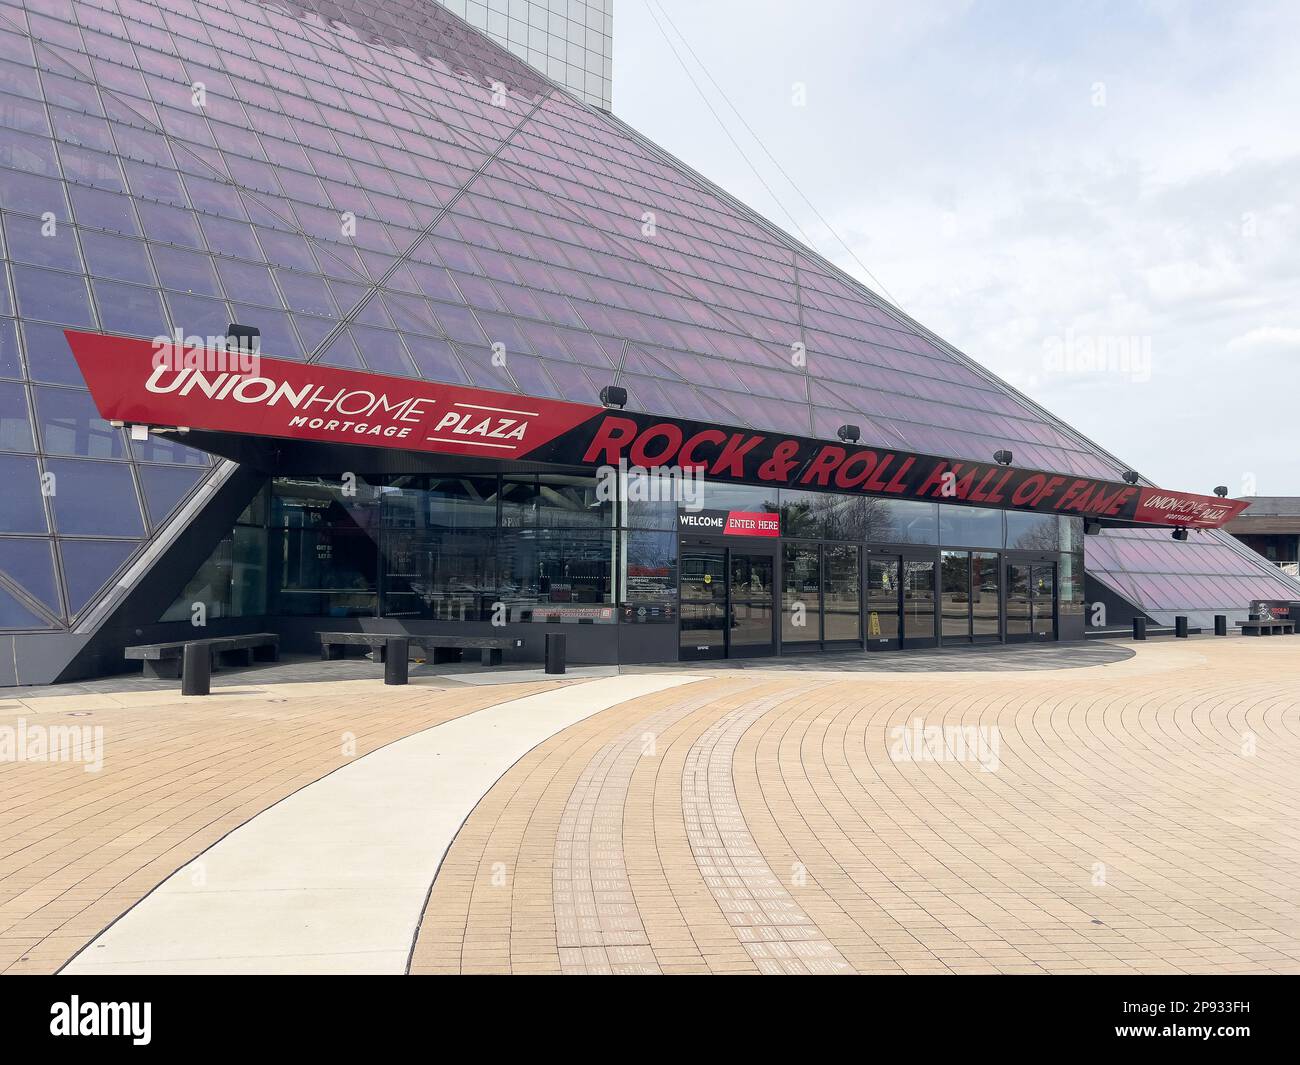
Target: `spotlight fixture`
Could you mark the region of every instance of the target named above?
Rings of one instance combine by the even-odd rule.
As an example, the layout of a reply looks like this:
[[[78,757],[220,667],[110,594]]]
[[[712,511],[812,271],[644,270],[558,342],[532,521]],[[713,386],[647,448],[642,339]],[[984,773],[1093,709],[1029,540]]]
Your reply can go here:
[[[232,323],[228,325],[227,336],[227,342],[229,348],[252,352],[258,351],[260,344],[260,331],[258,327]]]
[[[1228,490],[1226,486],[1216,486],[1214,489],[1214,494],[1221,498],[1226,498],[1228,494]]]
[[[1139,474],[1131,470],[1123,472],[1122,477],[1125,482],[1131,485],[1135,485],[1139,480]]]
[[[627,405],[628,395],[626,388],[615,385],[607,385],[601,389],[599,397],[603,406],[622,409]]]
[[[1013,454],[1010,450],[1002,449],[997,451],[992,455],[995,462],[1001,465],[1008,466],[1013,462]]]
[[[1085,535],[1096,535],[1100,534],[1102,530],[1102,526],[1099,521],[1089,520],[1084,520],[1084,531]]]
[[[837,434],[840,440],[849,443],[855,443],[859,441],[861,436],[860,427],[853,424],[846,424],[839,427]]]
[[[1172,534],[1172,538],[1177,541],[1186,541],[1188,538],[1188,529],[1184,527],[1178,527],[1173,530]]]

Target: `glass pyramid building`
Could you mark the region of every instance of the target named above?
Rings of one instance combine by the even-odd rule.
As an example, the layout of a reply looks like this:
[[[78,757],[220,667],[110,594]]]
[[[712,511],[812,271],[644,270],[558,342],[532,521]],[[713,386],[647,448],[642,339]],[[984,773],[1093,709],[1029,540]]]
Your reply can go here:
[[[1126,466],[610,115],[588,106],[429,0],[32,0],[0,2],[0,454],[0,685],[57,680],[165,555],[178,549],[237,466],[161,437],[136,441],[99,418],[62,333],[65,327],[147,338],[166,333],[221,335],[229,322],[258,322],[265,355],[589,403],[609,383],[626,387],[633,410],[829,438],[847,421],[861,426],[863,442],[975,460],[1009,446],[1022,466],[1115,479]],[[1087,570],[1096,581],[1153,618],[1242,607],[1250,598],[1300,598],[1300,588],[1220,532],[1175,544],[1166,531],[1114,530],[1087,539]],[[490,354],[498,342],[512,353],[503,367]]]

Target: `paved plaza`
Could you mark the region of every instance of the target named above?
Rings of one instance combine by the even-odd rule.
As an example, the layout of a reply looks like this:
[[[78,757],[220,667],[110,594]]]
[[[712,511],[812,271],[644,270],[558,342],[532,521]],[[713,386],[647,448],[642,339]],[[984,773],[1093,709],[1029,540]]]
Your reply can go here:
[[[0,970],[8,972],[817,973],[1053,973],[1300,972],[1300,640],[1204,638],[1023,648],[1014,666],[1006,653],[916,656],[902,665],[862,655],[762,662],[745,668],[590,669],[551,679],[535,671],[433,673],[421,666],[407,688],[384,687],[372,663],[300,663],[227,675],[205,700],[133,678],[0,694],[0,737],[54,736],[53,727],[102,728],[99,767],[82,759],[0,761]]]

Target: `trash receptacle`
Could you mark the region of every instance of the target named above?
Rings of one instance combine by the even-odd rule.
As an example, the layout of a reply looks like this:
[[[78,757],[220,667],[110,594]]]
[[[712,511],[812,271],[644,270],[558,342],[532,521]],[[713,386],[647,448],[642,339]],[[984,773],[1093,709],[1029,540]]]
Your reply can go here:
[[[1135,617],[1133,620],[1133,640],[1144,640],[1147,638],[1146,633],[1146,617]]]
[[[566,670],[566,635],[558,633],[547,633],[545,639],[545,673],[550,674],[564,674]]]
[[[205,696],[210,694],[211,658],[211,651],[207,643],[192,642],[184,644],[182,656],[182,678],[181,695],[186,696]]]
[[[409,646],[407,638],[397,637],[389,637],[385,644],[384,681],[385,685],[404,685],[408,683],[409,659]]]

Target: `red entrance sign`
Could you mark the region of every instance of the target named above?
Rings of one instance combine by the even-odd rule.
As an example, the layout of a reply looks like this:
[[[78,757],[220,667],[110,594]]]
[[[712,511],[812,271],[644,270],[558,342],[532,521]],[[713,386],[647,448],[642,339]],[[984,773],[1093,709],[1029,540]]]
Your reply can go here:
[[[732,511],[728,513],[724,533],[728,535],[759,537],[779,537],[779,515],[768,512],[752,512]]]
[[[707,424],[560,401],[264,357],[249,368],[228,368],[230,353],[212,350],[179,350],[142,340],[67,330],[66,335],[101,416],[125,423],[461,455],[474,455],[592,467],[627,465],[698,470],[709,479],[1045,512],[1162,526],[1217,528],[1247,509],[1246,502],[1061,474]],[[736,535],[776,536],[770,516],[732,511],[719,531]]]

